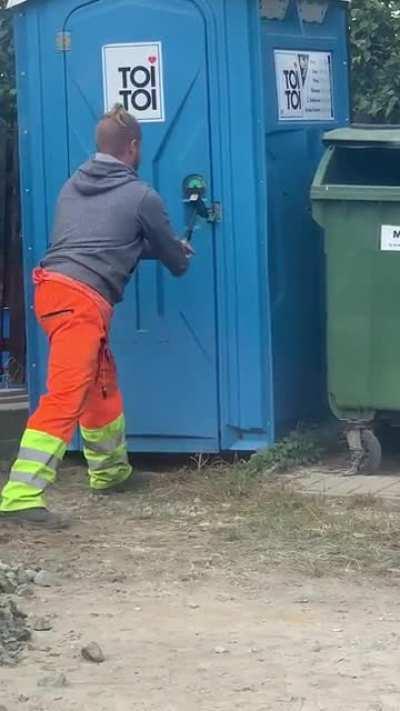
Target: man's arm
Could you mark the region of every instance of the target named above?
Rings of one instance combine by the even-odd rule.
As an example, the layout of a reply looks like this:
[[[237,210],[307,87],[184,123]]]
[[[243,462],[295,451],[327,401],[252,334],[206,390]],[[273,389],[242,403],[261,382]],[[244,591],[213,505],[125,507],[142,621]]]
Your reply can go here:
[[[150,189],[145,195],[140,205],[138,216],[139,223],[144,242],[143,259],[158,259],[165,265],[174,276],[181,276],[187,271],[189,264],[189,252],[182,243],[175,238],[166,210],[160,197],[154,190]]]
[[[150,246],[147,240],[148,239],[143,239],[142,246],[142,253],[140,259],[143,260],[157,260],[158,256],[155,252]]]

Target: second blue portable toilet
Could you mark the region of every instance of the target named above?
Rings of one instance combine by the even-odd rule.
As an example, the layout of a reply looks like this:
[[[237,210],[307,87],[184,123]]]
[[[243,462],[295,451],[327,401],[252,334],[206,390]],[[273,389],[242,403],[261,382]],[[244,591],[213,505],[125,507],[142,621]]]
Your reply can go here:
[[[228,450],[248,451],[272,444],[281,428],[315,413],[322,401],[322,282],[319,243],[311,217],[308,197],[311,180],[321,155],[321,133],[348,121],[347,0],[22,0],[10,0],[15,14],[23,215],[23,231],[27,309],[33,308],[30,274],[49,244],[56,196],[65,180],[94,150],[94,127],[98,118],[118,100],[142,121],[144,135],[142,176],[160,190],[177,231],[182,233],[191,216],[190,190],[202,186],[209,219],[202,219],[194,235],[195,256],[190,272],[181,280],[173,280],[158,263],[143,263],[127,291],[124,303],[116,311],[112,339],[125,398],[129,448],[147,452],[212,452]],[[28,319],[28,371],[32,405],[45,385],[46,344],[30,312]]]

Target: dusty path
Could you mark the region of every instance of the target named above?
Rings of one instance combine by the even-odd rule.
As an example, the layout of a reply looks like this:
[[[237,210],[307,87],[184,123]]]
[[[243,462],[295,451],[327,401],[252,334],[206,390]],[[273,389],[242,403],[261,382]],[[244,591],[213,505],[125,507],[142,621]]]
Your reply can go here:
[[[250,512],[240,503],[247,492],[229,491],[229,481],[219,498],[217,488],[161,478],[155,487],[103,502],[87,495],[81,470],[70,470],[63,474],[63,482],[54,497],[56,506],[71,506],[77,523],[69,534],[40,535],[22,531],[16,538],[9,526],[0,530],[2,560],[28,563],[51,571],[61,584],[46,588],[34,587],[34,597],[20,600],[27,613],[51,617],[52,630],[36,633],[17,668],[0,668],[0,703],[9,711],[229,711],[240,708],[244,711],[387,711],[400,709],[400,596],[396,566],[382,577],[363,569],[332,566],[320,576],[319,568],[298,566],[293,538],[283,537],[271,560],[268,551],[272,544],[267,535],[247,537],[240,527]],[[93,640],[100,644],[107,659],[98,666],[81,658],[81,645]],[[381,555],[392,562],[396,544],[392,539]],[[320,558],[321,552],[310,542],[311,553]]]

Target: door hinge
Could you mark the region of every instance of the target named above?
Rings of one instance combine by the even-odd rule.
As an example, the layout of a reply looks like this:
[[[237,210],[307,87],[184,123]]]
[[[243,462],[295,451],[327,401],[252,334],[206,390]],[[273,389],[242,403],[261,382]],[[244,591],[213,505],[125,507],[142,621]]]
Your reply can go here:
[[[211,223],[218,223],[222,221],[223,217],[223,210],[221,202],[214,202],[207,208],[208,214],[207,221]]]
[[[56,47],[58,51],[66,52],[71,50],[71,45],[72,41],[70,32],[58,32],[56,36]]]

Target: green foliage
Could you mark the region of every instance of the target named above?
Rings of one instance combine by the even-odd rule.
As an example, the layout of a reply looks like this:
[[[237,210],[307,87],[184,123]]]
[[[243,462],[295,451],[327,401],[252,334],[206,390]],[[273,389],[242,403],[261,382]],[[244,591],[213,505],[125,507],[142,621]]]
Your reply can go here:
[[[16,114],[16,100],[15,81],[14,58],[12,36],[11,19],[10,14],[5,11],[6,0],[0,0],[0,117],[6,120],[10,126],[15,122]]]
[[[307,466],[318,463],[322,456],[323,451],[317,436],[312,432],[306,432],[298,430],[292,433],[287,437],[279,441],[276,445],[269,449],[258,452],[252,456],[247,466],[253,473],[259,473],[271,471],[278,472],[284,472],[302,466]]]
[[[352,83],[354,120],[360,122],[387,123],[400,123],[400,0],[353,0],[351,10]]]

